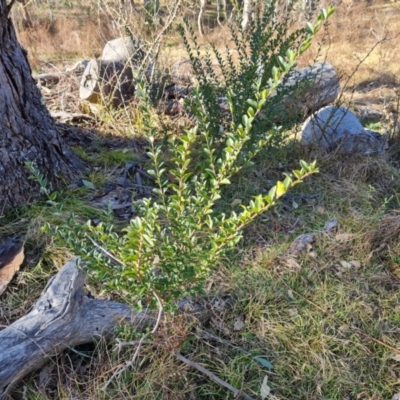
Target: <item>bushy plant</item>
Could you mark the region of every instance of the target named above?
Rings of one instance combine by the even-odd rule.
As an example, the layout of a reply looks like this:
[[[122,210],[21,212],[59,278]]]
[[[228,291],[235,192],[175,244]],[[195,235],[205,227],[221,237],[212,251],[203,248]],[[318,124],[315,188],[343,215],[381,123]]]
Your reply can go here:
[[[146,198],[134,204],[138,214],[121,233],[112,226],[112,211],[107,211],[103,222],[95,226],[90,221],[83,225],[71,215],[65,224],[56,228],[48,226],[83,259],[86,272],[102,283],[104,288],[119,295],[133,304],[140,304],[141,299],[147,299],[147,304],[154,304],[154,298],[161,299],[167,305],[173,304],[172,300],[202,291],[204,282],[226,251],[236,245],[242,236],[243,229],[258,216],[273,207],[286,192],[309,175],[318,172],[315,163],[300,162],[301,168],[292,172],[270,189],[267,194],[257,196],[238,213],[232,212],[228,214],[218,211],[217,203],[223,194],[224,185],[229,185],[232,176],[251,163],[255,156],[269,143],[278,130],[273,124],[267,129],[262,130],[257,123],[257,117],[265,108],[271,95],[278,89],[282,79],[292,68],[298,55],[304,51],[321,24],[330,14],[331,10],[321,12],[315,25],[309,24],[307,31],[294,34],[273,54],[274,45],[269,45],[271,50],[267,55],[256,47],[264,45],[272,38],[264,31],[254,30],[249,43],[252,52],[248,54],[246,49],[241,48],[244,58],[239,67],[234,66],[233,60],[228,58],[229,68],[215,50],[226,80],[220,83],[207,63],[204,71],[199,59],[191,54],[192,61],[202,77],[191,101],[191,108],[197,119],[197,125],[178,137],[172,136],[167,144],[160,144],[149,95],[144,83],[138,83],[143,126],[149,143],[148,153],[152,166],[148,173],[153,177],[156,187],[151,198]],[[214,110],[216,98],[226,90],[227,102],[231,117],[229,124],[218,123],[218,111]],[[259,77],[256,73],[259,57],[263,57],[264,71]],[[304,39],[294,48],[290,48],[300,37]],[[261,20],[261,26],[267,27],[266,21]]]
[[[308,22],[301,28],[293,29],[294,22],[298,16],[297,6],[301,6],[301,2],[296,0],[287,2],[287,9],[283,16],[277,15],[277,0],[267,0],[259,2],[253,15],[253,19],[250,25],[245,31],[242,27],[241,19],[237,18],[229,26],[231,37],[230,44],[222,52],[211,42],[211,52],[202,54],[196,35],[188,22],[179,29],[185,47],[189,55],[198,84],[197,90],[202,96],[203,110],[208,116],[209,129],[218,136],[221,121],[232,122],[237,125],[246,111],[247,106],[246,99],[252,98],[254,81],[258,81],[261,87],[274,87],[275,92],[269,94],[267,103],[263,110],[262,117],[257,119],[252,130],[253,137],[257,137],[261,133],[272,126],[277,121],[286,128],[298,120],[295,110],[290,110],[294,114],[289,116],[287,111],[278,106],[284,96],[288,94],[288,89],[283,85],[274,85],[280,72],[284,72],[282,83],[287,79],[291,70],[295,65],[297,57],[307,50],[311,44],[313,38],[334,11],[335,7],[328,7],[316,15],[315,3],[309,13],[308,17],[316,16],[314,23]],[[199,109],[195,103],[191,110],[196,116],[200,124],[204,119],[204,115],[198,115]],[[229,107],[221,107],[221,103],[225,103],[225,99],[229,99]],[[297,89],[291,84],[290,92]],[[217,60],[218,68],[214,64],[213,59]],[[234,62],[234,53],[239,61]]]
[[[250,138],[254,119],[265,103],[268,91],[264,88],[250,103],[247,113],[243,117],[243,123],[238,125],[235,131],[227,133],[221,157],[217,158],[210,143],[209,131],[200,131],[198,127],[188,130],[184,136],[169,141],[168,149],[171,154],[172,167],[168,171],[172,179],[166,177],[167,170],[162,159],[163,150],[161,145],[157,145],[155,128],[152,124],[149,102],[145,102],[142,107],[145,123],[148,130],[149,154],[154,168],[147,172],[154,177],[157,187],[154,191],[154,197],[137,202],[138,214],[120,234],[114,230],[111,223],[107,222],[94,226],[89,220],[87,224],[81,224],[71,215],[66,224],[56,228],[48,227],[67,243],[84,260],[85,270],[109,290],[120,294],[128,301],[135,303],[146,297],[150,300],[155,293],[167,303],[176,298],[201,291],[203,283],[226,250],[232,247],[240,240],[243,228],[259,215],[267,211],[291,188],[307,176],[317,171],[315,163],[309,164],[301,161],[301,169],[295,171],[277,184],[265,195],[257,196],[237,214],[233,212],[229,215],[215,211],[214,206],[220,198],[222,186],[230,183],[229,179],[240,169],[236,161],[240,155],[250,161],[257,153],[259,149],[243,154],[243,148]],[[194,149],[199,146],[202,150],[202,157],[196,159],[192,157]],[[272,132],[260,140],[260,147],[267,142]]]

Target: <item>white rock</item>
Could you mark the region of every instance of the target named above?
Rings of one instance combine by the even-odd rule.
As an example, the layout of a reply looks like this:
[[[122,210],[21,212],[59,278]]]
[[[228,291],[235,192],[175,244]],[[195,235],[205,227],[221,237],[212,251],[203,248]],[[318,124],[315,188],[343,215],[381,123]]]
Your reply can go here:
[[[353,135],[363,133],[364,129],[356,116],[348,109],[342,106],[327,106],[312,114],[305,122],[302,127],[301,138],[302,144],[307,146],[314,145],[327,150],[337,141],[349,135]]]
[[[301,143],[306,146],[316,146],[328,151],[339,148],[343,152],[365,154],[381,153],[383,150],[381,135],[369,130],[364,129],[360,122],[354,113],[347,108],[342,106],[327,106],[312,114],[304,123],[301,132]]]
[[[113,61],[126,61],[132,58],[135,59],[143,59],[145,54],[142,49],[142,44],[137,39],[133,39],[129,37],[121,37],[107,42],[103,50],[101,58],[102,60]]]

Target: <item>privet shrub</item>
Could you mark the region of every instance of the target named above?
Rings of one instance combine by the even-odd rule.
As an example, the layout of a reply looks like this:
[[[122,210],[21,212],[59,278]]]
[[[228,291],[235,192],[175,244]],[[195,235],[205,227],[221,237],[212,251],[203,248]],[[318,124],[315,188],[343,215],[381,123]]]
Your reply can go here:
[[[282,77],[290,71],[299,55],[308,47],[313,36],[333,10],[321,11],[315,26],[308,23],[308,28],[288,36],[283,42],[280,38],[286,33],[278,31],[279,39],[273,39],[267,28],[268,24],[267,15],[262,17],[248,33],[250,53],[244,47],[244,35],[240,40],[234,36],[234,40],[243,58],[237,67],[231,58],[225,63],[214,47],[225,80],[221,83],[213,73],[210,64],[200,65],[200,51],[194,56],[187,41],[185,42],[191,58],[200,79],[198,88],[194,91],[190,106],[197,119],[198,124],[181,136],[171,138],[166,145],[157,144],[157,130],[147,90],[143,84],[139,84],[141,101],[140,109],[149,147],[148,153],[153,167],[147,172],[154,178],[156,185],[152,197],[136,202],[137,215],[120,233],[112,225],[111,211],[107,211],[103,222],[95,226],[89,221],[82,225],[72,214],[63,226],[47,227],[72,248],[84,261],[83,267],[88,274],[101,282],[106,290],[117,293],[133,304],[139,304],[145,298],[147,304],[154,305],[154,297],[161,298],[165,305],[172,305],[174,299],[202,291],[204,281],[227,250],[236,245],[241,238],[243,229],[261,214],[267,211],[290,189],[309,175],[317,172],[315,163],[300,162],[301,168],[288,175],[266,194],[257,196],[239,213],[231,212],[227,214],[216,210],[215,204],[221,198],[223,186],[230,184],[230,179],[245,165],[249,165],[257,153],[270,142],[277,130],[273,125],[263,131],[257,123],[257,116],[264,110],[270,96],[279,87]],[[229,124],[221,125],[215,98],[220,95],[226,95],[231,118]],[[264,69],[261,75],[256,74],[260,58]],[[163,153],[170,156],[167,164]]]
[[[231,35],[230,45],[222,52],[211,42],[211,52],[202,53],[195,33],[191,26],[187,23],[179,28],[186,49],[189,55],[198,84],[197,91],[201,94],[203,107],[197,107],[198,101],[194,102],[191,110],[196,116],[200,125],[204,119],[204,114],[207,114],[208,129],[218,136],[221,122],[239,124],[247,109],[247,100],[253,97],[255,79],[263,87],[274,88],[275,93],[269,93],[261,118],[254,122],[252,132],[254,138],[271,128],[276,120],[287,129],[297,122],[296,110],[291,110],[291,114],[277,106],[288,92],[284,85],[275,85],[281,72],[285,73],[282,84],[284,83],[298,56],[308,49],[315,35],[335,10],[332,6],[324,9],[317,15],[315,23],[307,22],[304,27],[297,29],[292,28],[301,10],[302,2],[296,0],[288,1],[284,16],[277,15],[276,0],[266,0],[256,6],[252,22],[247,30],[243,31],[240,19],[234,20],[229,27]],[[220,107],[227,97],[229,101],[228,114],[225,107]],[[311,18],[316,8],[313,0],[313,6],[308,15]],[[275,135],[275,142],[280,143],[281,139],[280,135]],[[240,62],[234,63],[234,53]],[[218,66],[214,66],[216,58]],[[289,90],[297,89],[292,86]],[[300,85],[307,84],[303,81]]]

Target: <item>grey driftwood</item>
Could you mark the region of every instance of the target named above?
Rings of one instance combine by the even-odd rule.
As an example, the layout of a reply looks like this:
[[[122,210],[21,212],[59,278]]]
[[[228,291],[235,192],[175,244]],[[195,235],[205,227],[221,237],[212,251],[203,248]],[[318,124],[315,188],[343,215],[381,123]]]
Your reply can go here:
[[[49,357],[53,356],[68,348],[93,341],[97,337],[109,337],[114,334],[116,326],[125,321],[140,330],[155,323],[154,314],[133,312],[129,305],[112,301],[100,300],[89,297],[83,290],[85,279],[83,275],[77,267],[76,259],[67,264],[49,281],[40,298],[29,313],[9,326],[0,331],[0,399],[4,399],[11,388],[29,373],[41,367],[49,361]]]
[[[12,388],[29,373],[42,367],[48,362],[49,358],[67,349],[81,344],[93,342],[95,338],[112,338],[115,334],[115,329],[122,323],[127,323],[133,326],[139,332],[155,324],[159,312],[146,310],[142,313],[136,312],[127,304],[112,301],[96,299],[84,292],[85,277],[77,265],[78,258],[66,263],[56,276],[51,278],[39,299],[28,314],[0,331],[0,400],[4,400]],[[194,318],[203,323],[209,319],[209,311],[198,303],[190,299],[181,299],[177,305],[181,313],[190,318]]]

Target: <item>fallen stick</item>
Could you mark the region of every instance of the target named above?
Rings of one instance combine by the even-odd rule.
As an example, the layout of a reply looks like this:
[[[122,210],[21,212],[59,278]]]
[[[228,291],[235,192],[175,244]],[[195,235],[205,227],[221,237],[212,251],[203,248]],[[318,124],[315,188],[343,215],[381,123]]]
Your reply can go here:
[[[179,353],[174,351],[174,355],[181,361],[187,365],[194,368],[203,373],[216,382],[234,393],[236,399],[240,399],[241,397],[247,400],[256,400],[244,392],[234,387],[225,381],[221,379],[214,374],[210,371],[196,363],[186,358]]]
[[[66,72],[60,72],[46,73],[35,75],[31,76],[36,82],[40,80],[56,82],[58,82],[62,77],[70,75],[79,67],[86,67],[86,66],[88,62],[87,60],[83,60],[76,62],[73,66],[69,68],[67,67],[65,71]]]
[[[46,81],[57,82],[63,77],[70,74],[71,73],[67,72],[65,73],[46,73],[32,76],[32,77],[36,82],[40,80]]]
[[[86,120],[96,120],[96,118],[92,116],[86,114],[80,113],[69,113],[64,111],[60,111],[58,112],[50,112],[51,116],[55,119],[61,120],[63,122],[71,121],[72,122],[78,122]]]

